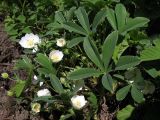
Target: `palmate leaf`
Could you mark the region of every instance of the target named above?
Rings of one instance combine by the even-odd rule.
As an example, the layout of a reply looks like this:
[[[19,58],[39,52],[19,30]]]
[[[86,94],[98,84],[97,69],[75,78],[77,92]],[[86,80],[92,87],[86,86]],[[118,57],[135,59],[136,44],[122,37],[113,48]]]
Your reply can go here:
[[[115,31],[110,34],[108,36],[104,42],[102,50],[102,58],[105,68],[106,69],[107,69],[111,58],[112,58],[113,53],[118,39],[118,33],[119,32]]]
[[[77,8],[79,9],[75,11],[75,13],[79,21],[82,26],[87,32],[89,34],[91,30],[90,31],[90,26],[88,16],[84,8],[83,7],[79,7],[81,8]]]
[[[131,19],[127,19],[126,25],[122,27],[119,31],[120,31],[120,33],[124,35],[125,33],[134,29],[142,27],[149,22],[149,19],[142,17],[137,17],[133,19],[129,18]]]
[[[107,14],[107,10],[106,9],[102,9],[104,10],[99,11],[94,18],[92,25],[92,31],[95,32],[96,32],[96,29],[100,22],[105,18]]]
[[[141,61],[140,61],[139,57],[135,56],[121,56],[117,64],[115,69],[118,70],[124,70],[128,68],[133,67],[139,64],[140,64]]]
[[[118,111],[117,115],[117,119],[120,120],[127,120],[131,115],[134,109],[134,107],[130,105],[127,105],[126,107],[119,111]]]
[[[143,61],[149,61],[156,60],[160,59],[160,42],[157,42],[155,45],[155,46],[148,48],[142,51],[140,55],[140,59]]]
[[[81,68],[79,69],[78,69],[72,72],[68,75],[68,79],[74,80],[78,80],[90,77],[95,76],[97,77],[103,73],[99,71],[92,68]]]
[[[115,12],[113,9],[108,9],[107,12],[107,18],[109,22],[114,30],[118,30],[119,34],[124,35],[129,31],[145,26],[149,21],[149,19],[143,17],[129,18],[127,15],[127,13],[124,5],[122,4],[117,4],[115,8]]]
[[[94,64],[95,62],[95,66],[96,65],[102,70],[104,70],[104,68],[100,55],[96,46],[94,43],[94,41],[92,41],[88,38],[86,38],[83,43],[83,46],[85,51],[87,55]]]
[[[88,35],[86,31],[81,27],[75,23],[71,22],[65,22],[63,25],[64,29],[65,29],[71,32],[73,31],[73,32],[81,34],[86,36],[87,35]]]

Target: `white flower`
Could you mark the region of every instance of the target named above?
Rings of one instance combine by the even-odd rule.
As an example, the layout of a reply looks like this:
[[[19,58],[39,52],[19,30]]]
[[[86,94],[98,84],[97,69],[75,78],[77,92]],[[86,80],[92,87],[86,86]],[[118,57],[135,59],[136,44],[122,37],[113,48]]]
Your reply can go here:
[[[38,50],[38,46],[37,45],[35,46],[34,47],[32,51],[32,53],[36,53]]]
[[[39,97],[44,96],[51,96],[51,94],[49,90],[47,89],[41,89],[43,90],[39,90],[37,93],[38,98]]]
[[[131,80],[133,81],[129,81],[130,85],[131,84],[135,81]]]
[[[41,106],[42,105],[38,103],[35,103],[31,104],[32,111],[36,113],[40,112]]]
[[[34,80],[38,80],[38,78],[35,74],[34,76]]]
[[[72,97],[71,100],[72,105],[75,109],[79,110],[85,106],[87,102],[85,99],[85,97],[81,95],[82,96],[76,95]]]
[[[57,46],[62,47],[66,45],[66,40],[63,38],[59,38],[61,39],[57,39],[57,43],[56,44]]]
[[[49,55],[49,57],[52,61],[56,63],[62,60],[63,56],[64,56],[63,52],[62,52],[58,50],[52,50]]]
[[[40,82],[39,85],[42,86],[43,84],[43,82]]]
[[[41,43],[41,41],[39,37],[37,36],[39,35],[35,35],[32,33],[28,34],[27,33],[24,37],[23,36],[19,42],[20,45],[24,48],[34,48],[36,45]]]

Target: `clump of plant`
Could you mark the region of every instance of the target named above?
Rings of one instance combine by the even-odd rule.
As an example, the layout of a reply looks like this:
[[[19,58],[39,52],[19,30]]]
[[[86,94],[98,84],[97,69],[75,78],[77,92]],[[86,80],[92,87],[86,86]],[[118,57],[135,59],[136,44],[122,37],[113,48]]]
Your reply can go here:
[[[159,49],[159,42],[152,43],[145,33],[144,29],[148,25],[149,19],[142,17],[131,18],[123,5],[124,4],[116,4],[115,9],[109,8],[104,8],[97,12],[95,16],[90,16],[91,12],[86,10],[82,7],[77,8],[73,7],[69,10],[64,12],[59,10],[55,14],[54,21],[47,26],[58,34],[53,40],[49,40],[50,37],[41,37],[32,33],[28,33],[24,35],[18,43],[24,48],[25,53],[22,57],[22,59],[18,60],[15,67],[16,71],[22,69],[26,71],[28,78],[24,80],[17,75],[16,74],[14,79],[16,83],[8,92],[15,94],[13,95],[21,100],[25,99],[29,101],[31,107],[30,108],[34,113],[58,111],[60,120],[64,120],[72,117],[74,119],[97,119],[101,118],[101,114],[100,110],[106,105],[108,107],[106,101],[110,101],[113,99],[118,103],[126,99],[130,99],[125,108],[117,112],[117,120],[123,120],[129,118],[134,109],[135,106],[144,102],[146,97],[154,92],[155,87],[152,81],[159,76],[157,69],[152,68],[148,70],[144,64],[144,63],[152,60],[156,60],[160,58],[158,53]],[[150,76],[148,80],[146,76]],[[118,110],[115,109],[114,112]]]

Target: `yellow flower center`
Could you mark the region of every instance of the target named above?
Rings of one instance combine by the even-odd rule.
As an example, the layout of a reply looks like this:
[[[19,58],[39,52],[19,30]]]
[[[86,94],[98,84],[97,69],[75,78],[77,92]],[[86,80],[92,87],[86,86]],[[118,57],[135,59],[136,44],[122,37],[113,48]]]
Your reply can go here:
[[[81,106],[81,102],[78,100],[75,102],[77,107],[80,107]]]
[[[33,39],[29,39],[28,41],[27,39],[27,46],[34,46],[34,42]]]
[[[55,56],[57,55],[53,56],[55,55],[51,56],[51,59],[54,61],[58,61],[59,60],[59,56]]]

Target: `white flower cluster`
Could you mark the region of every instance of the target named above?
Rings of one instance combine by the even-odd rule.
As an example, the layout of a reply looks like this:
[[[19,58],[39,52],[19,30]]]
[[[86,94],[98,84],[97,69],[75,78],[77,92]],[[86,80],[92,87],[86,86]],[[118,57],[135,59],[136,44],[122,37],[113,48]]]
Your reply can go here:
[[[21,44],[21,47],[25,48],[29,48],[32,49],[30,48],[34,49],[31,51],[34,53],[38,51],[38,46],[41,42],[41,40],[38,35],[34,35],[33,33],[28,34],[28,32],[24,37],[23,36],[19,42],[20,46]],[[52,50],[49,55],[49,57],[52,61],[52,62],[56,63],[61,61],[62,60],[64,55],[62,51],[56,50]],[[58,39],[56,40],[56,44],[58,47],[62,47],[66,45],[66,40],[63,38]]]

